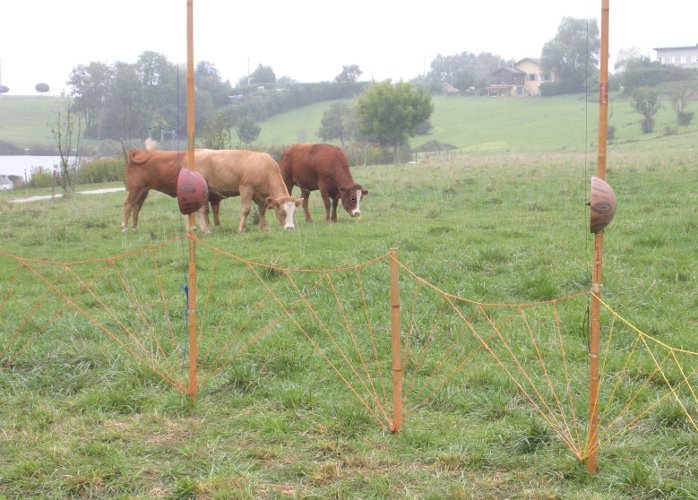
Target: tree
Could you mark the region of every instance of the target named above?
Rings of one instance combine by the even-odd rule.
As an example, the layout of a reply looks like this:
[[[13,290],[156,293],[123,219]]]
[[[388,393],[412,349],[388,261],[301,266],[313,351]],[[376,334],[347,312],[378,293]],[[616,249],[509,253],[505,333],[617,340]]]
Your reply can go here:
[[[222,81],[218,71],[213,64],[205,61],[202,61],[197,64],[195,71],[195,84],[197,89],[201,92],[208,92],[211,97],[213,104],[218,107],[228,106],[229,102],[229,97],[232,93],[232,86],[228,80]]]
[[[48,84],[44,83],[39,83],[35,85],[35,90],[40,93],[44,93],[49,92],[50,88]]]
[[[597,69],[599,48],[600,44],[599,37],[599,30],[596,20],[577,19],[566,17],[561,20],[556,36],[545,44],[542,50],[542,65],[544,70],[556,72],[565,93],[583,92],[587,89],[587,78],[598,73]]]
[[[359,76],[363,73],[360,69],[358,65],[351,65],[349,66],[343,66],[343,69],[341,73],[335,77],[335,82],[341,84],[355,84],[357,81]]]
[[[659,100],[657,91],[650,87],[638,87],[633,91],[632,98],[632,107],[645,118],[642,123],[642,129],[644,133],[650,133],[653,131],[654,123],[653,117],[661,107],[661,103]]]
[[[616,57],[616,61],[614,65],[614,69],[617,72],[623,72],[630,66],[634,65],[638,61],[642,61],[645,59],[649,61],[646,57],[641,55],[640,49],[637,47],[631,47],[619,50]]]
[[[79,142],[81,131],[81,121],[80,114],[75,112],[73,107],[68,102],[64,114],[58,109],[55,122],[51,127],[51,133],[56,143],[59,154],[60,163],[58,175],[63,189],[65,198],[71,197],[74,193],[74,189],[71,177],[71,170],[76,170],[79,163]],[[73,154],[73,158],[71,162],[71,154]]]
[[[689,93],[687,89],[674,92],[671,96],[672,105],[677,117],[677,121],[679,125],[689,125],[692,120],[694,113],[692,112],[687,112],[686,109],[688,102]]]
[[[232,145],[230,127],[230,115],[221,111],[217,111],[211,120],[209,120],[203,128],[203,144],[205,148],[218,150],[225,149],[230,149]]]
[[[104,111],[104,104],[106,97],[111,89],[112,70],[108,65],[98,62],[90,62],[87,66],[79,65],[72,71],[67,84],[72,87],[71,95],[74,99],[74,109],[78,110],[85,117],[85,133],[86,137],[100,138],[99,129],[101,121],[101,116]]]
[[[276,82],[276,76],[273,70],[270,66],[266,66],[259,64],[255,71],[254,71],[250,77],[250,84],[255,85],[267,85],[272,84]]]
[[[389,145],[393,147],[395,161],[397,161],[397,150],[399,145],[405,143],[409,137],[414,136],[416,127],[420,124],[429,119],[434,108],[431,98],[421,87],[415,88],[412,84],[401,81],[393,85],[390,79],[385,82],[373,85],[360,97],[357,103],[357,119],[359,132],[373,139],[383,146]]]
[[[506,61],[500,57],[486,52],[478,54],[467,52],[447,56],[437,55],[430,65],[430,70],[424,79],[423,83],[430,91],[441,93],[447,84],[465,92],[470,86],[483,87],[489,83],[491,73],[500,67],[513,64],[513,61]]]
[[[353,133],[356,127],[353,109],[347,102],[338,102],[331,105],[329,109],[323,114],[321,122],[321,127],[317,133],[323,141],[327,141],[335,139],[339,139],[343,148],[345,138],[349,138]]]
[[[10,88],[4,85],[0,85],[0,94],[3,94],[9,92]]]
[[[236,127],[236,132],[240,140],[246,144],[248,144],[256,140],[261,132],[261,128],[257,125],[252,117],[248,115],[246,115],[239,121]]]

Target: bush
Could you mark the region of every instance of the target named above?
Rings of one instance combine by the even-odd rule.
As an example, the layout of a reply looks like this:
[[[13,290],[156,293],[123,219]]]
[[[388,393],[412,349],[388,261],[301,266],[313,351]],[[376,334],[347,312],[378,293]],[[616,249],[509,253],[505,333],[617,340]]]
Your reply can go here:
[[[444,143],[434,140],[431,141],[429,141],[414,149],[414,151],[423,152],[434,152],[450,150],[457,149],[457,147],[448,143]]]
[[[548,97],[565,94],[565,85],[561,82],[543,82],[539,88],[541,96]]]
[[[691,70],[672,66],[666,66],[654,63],[650,66],[644,66],[627,69],[620,78],[625,95],[631,95],[636,88],[641,87],[653,87],[663,82],[677,81],[690,79],[692,75]]]
[[[642,125],[641,123],[643,133],[650,133],[653,131],[654,125],[654,119],[652,118],[646,118],[642,121]]]
[[[691,122],[694,115],[694,113],[692,112],[681,112],[677,113],[677,121],[679,125],[684,126],[689,125]]]
[[[28,186],[32,188],[40,188],[51,187],[53,183],[53,170],[42,166],[32,167],[30,171],[31,176],[29,181]]]
[[[117,158],[100,158],[85,163],[78,169],[77,178],[78,183],[82,184],[108,182],[123,180],[124,176],[124,160]]]
[[[615,126],[608,126],[607,131],[607,140],[611,141],[615,139]]]
[[[377,145],[366,143],[354,143],[345,148],[345,153],[347,157],[348,161],[351,166],[358,165],[373,165],[385,162],[384,153],[382,149]]]

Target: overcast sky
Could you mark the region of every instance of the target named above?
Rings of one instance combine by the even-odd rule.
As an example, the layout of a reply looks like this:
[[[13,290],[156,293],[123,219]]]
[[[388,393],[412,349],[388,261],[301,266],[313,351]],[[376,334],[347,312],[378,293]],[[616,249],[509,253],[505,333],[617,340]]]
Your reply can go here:
[[[540,56],[543,44],[554,37],[562,17],[600,19],[601,0],[498,0],[494,1],[438,0],[419,1],[377,0],[322,1],[308,0],[268,0],[239,2],[231,0],[194,0],[194,60],[214,63],[222,78],[234,84],[261,64],[272,67],[277,77],[286,76],[301,82],[332,81],[345,65],[357,64],[363,72],[360,80],[408,80],[425,72],[436,55],[489,52],[511,60]],[[10,88],[10,95],[35,94],[34,86],[41,81],[50,85],[52,95],[64,90],[72,69],[80,64],[125,62],[133,64],[146,49],[164,54],[171,63],[186,65],[186,0],[2,0],[0,7],[0,83]],[[698,43],[698,0],[610,0],[610,37],[611,67],[617,51],[637,46],[642,54],[655,58],[654,47],[691,46]]]

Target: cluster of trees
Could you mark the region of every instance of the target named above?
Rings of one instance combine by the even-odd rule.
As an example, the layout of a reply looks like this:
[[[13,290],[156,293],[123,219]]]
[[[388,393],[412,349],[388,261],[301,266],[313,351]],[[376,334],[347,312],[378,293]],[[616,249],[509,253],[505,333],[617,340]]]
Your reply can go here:
[[[109,65],[99,62],[80,65],[73,69],[67,82],[74,102],[74,110],[84,118],[84,137],[96,139],[117,139],[125,137],[143,137],[150,130],[164,129],[173,130],[179,136],[186,135],[186,73],[184,67],[173,64],[162,55],[151,51],[142,52],[135,64],[119,62]],[[259,133],[255,122],[263,120],[274,114],[323,100],[349,98],[359,94],[365,84],[358,83],[357,78],[361,73],[357,66],[346,66],[334,82],[299,84],[287,77],[277,78],[271,67],[260,64],[252,74],[240,79],[235,88],[227,80],[223,81],[217,69],[212,63],[203,61],[196,66],[194,74],[197,128],[200,136],[203,132],[214,143],[230,143],[221,133],[222,128],[234,128],[243,142],[252,142]]]

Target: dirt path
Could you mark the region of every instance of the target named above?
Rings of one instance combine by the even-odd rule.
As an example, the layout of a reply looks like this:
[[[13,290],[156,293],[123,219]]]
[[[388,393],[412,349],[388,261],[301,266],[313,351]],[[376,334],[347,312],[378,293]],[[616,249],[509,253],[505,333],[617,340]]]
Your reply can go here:
[[[10,202],[13,203],[24,203],[62,197],[62,194],[56,194],[54,195],[32,196],[32,197],[11,199]],[[123,191],[125,190],[124,186],[119,188],[108,188],[95,190],[91,190],[76,192],[76,194],[82,194],[89,195]]]

